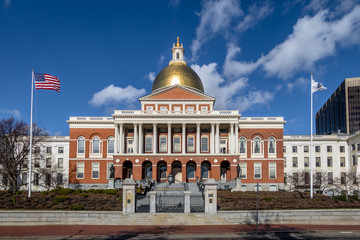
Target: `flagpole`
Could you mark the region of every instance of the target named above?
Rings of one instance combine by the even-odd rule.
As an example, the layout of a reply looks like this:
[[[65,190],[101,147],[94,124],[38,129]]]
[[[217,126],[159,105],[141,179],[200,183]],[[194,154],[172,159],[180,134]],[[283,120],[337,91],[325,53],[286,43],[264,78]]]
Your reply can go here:
[[[313,75],[311,72],[311,82],[310,86],[311,96],[311,124],[310,145],[310,186],[311,200],[313,197],[313,161],[312,157],[313,147]]]
[[[34,69],[32,69],[32,73],[31,90],[31,105],[30,124],[30,145],[29,150],[30,148],[30,153],[28,167],[29,171],[28,176],[28,196],[30,199],[31,195],[31,189],[32,165],[32,147],[33,129],[33,94],[34,76]]]

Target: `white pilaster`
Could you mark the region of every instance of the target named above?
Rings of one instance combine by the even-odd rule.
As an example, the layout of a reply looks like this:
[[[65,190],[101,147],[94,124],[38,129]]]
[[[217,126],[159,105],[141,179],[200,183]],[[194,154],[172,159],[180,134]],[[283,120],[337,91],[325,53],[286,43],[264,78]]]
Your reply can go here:
[[[171,154],[171,147],[172,143],[171,138],[172,140],[171,135],[171,123],[168,123],[168,137],[167,141],[168,147],[168,154]]]
[[[157,125],[155,122],[153,125],[153,153],[156,154],[157,152],[157,138],[158,140],[157,133]]]
[[[240,132],[238,132],[239,128],[239,125],[237,124],[235,124],[235,153],[238,154],[239,152],[239,137],[238,133]]]
[[[215,146],[215,153],[219,153],[220,151],[219,152],[220,144],[219,145],[220,138],[220,134],[219,130],[220,132],[219,125],[221,124],[217,123],[216,126],[216,131]]]
[[[234,129],[234,125],[232,122],[230,125],[229,143],[229,149],[230,147],[229,151],[230,149],[229,153],[232,153],[230,154],[234,153],[233,148],[234,138],[233,140],[234,133],[233,135]]]
[[[123,123],[119,124],[120,128],[119,145],[120,143],[120,154],[123,154],[124,152],[124,135],[123,131],[124,133],[123,129],[124,131],[123,126],[123,124],[121,124]]]
[[[212,155],[215,151],[214,152],[215,148],[214,144],[215,142],[215,138],[214,140],[215,136],[215,131],[214,133],[215,129],[215,126],[212,122],[211,127],[211,131],[210,146],[210,151]]]
[[[138,127],[137,123],[134,123],[134,154],[137,154],[138,152],[138,134],[137,127]]]
[[[186,143],[185,145],[186,141],[186,125],[184,122],[182,125],[182,154],[185,154],[186,153],[185,149],[186,151]]]
[[[144,152],[143,149],[143,141],[144,143],[143,134],[143,130],[141,122],[139,125],[139,140],[138,138],[139,145],[139,149],[138,153],[142,154]]]
[[[200,123],[195,124],[197,125],[196,140],[196,153],[199,154],[200,152],[200,140],[201,142],[200,135],[200,125],[201,127]]]
[[[118,124],[115,124],[115,153],[119,153],[119,128]]]

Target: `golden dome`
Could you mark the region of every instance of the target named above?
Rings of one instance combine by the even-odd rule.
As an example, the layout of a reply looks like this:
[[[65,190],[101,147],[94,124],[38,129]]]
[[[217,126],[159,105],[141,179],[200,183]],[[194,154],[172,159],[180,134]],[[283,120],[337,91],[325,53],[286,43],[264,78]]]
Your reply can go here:
[[[191,87],[200,92],[204,93],[203,85],[201,80],[194,70],[193,70],[185,64],[180,62],[174,62],[160,72],[155,79],[152,86],[152,92],[153,92],[163,87],[175,85],[179,85]]]

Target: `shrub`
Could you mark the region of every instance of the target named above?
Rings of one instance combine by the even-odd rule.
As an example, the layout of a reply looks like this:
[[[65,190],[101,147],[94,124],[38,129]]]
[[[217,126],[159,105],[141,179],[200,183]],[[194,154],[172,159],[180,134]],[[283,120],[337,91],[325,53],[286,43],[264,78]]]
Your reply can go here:
[[[342,201],[347,201],[347,199],[345,195],[341,195],[339,196],[334,196],[334,199]]]
[[[88,189],[87,192],[94,192],[94,189]]]
[[[66,188],[62,188],[64,189],[59,189],[58,192],[59,195],[67,195],[74,192],[74,190],[72,189]]]
[[[92,191],[94,192],[92,193],[97,194],[101,194],[105,191],[102,189],[96,189]]]
[[[23,191],[17,191],[16,190],[15,195],[21,195]]]
[[[72,210],[83,210],[84,208],[82,205],[78,204],[74,204],[70,206],[69,209]]]
[[[88,198],[89,196],[89,194],[83,193],[80,195],[84,198]]]
[[[55,192],[56,194],[59,190],[60,189],[55,189],[57,188],[50,190],[51,193]]]
[[[357,200],[358,201],[359,200],[359,196],[355,194],[351,196],[348,197],[353,200]]]
[[[118,200],[122,202],[123,198],[122,200],[122,197],[119,197]]]
[[[64,202],[69,200],[71,199],[67,196],[55,196],[53,200],[55,203],[56,203]]]
[[[41,194],[46,195],[50,192],[47,191],[42,191]]]
[[[116,195],[118,191],[117,189],[105,189],[107,190],[103,190],[103,193],[111,195]]]
[[[272,202],[270,201],[274,200],[270,197],[265,197],[262,199],[268,202]]]
[[[82,189],[76,189],[73,193],[75,194],[79,194],[82,193]]]

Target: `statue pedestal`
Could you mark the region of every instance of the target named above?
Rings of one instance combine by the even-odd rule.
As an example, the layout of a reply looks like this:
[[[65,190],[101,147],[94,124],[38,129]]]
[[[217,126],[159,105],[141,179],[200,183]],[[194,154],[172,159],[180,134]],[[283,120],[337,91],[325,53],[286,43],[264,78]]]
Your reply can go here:
[[[241,186],[241,178],[237,177],[236,179],[235,177],[235,184],[236,182],[235,188],[231,189],[232,192],[241,191],[242,191]]]
[[[108,189],[115,189],[115,179],[113,178],[109,178],[108,181]]]

